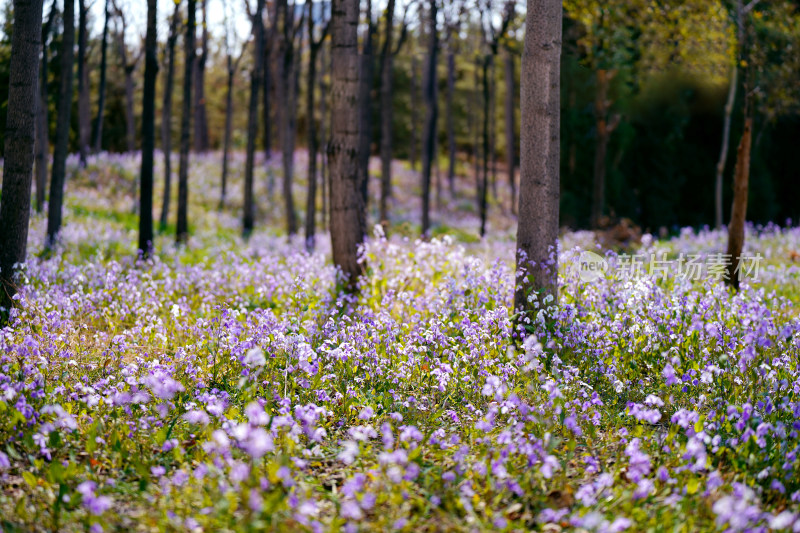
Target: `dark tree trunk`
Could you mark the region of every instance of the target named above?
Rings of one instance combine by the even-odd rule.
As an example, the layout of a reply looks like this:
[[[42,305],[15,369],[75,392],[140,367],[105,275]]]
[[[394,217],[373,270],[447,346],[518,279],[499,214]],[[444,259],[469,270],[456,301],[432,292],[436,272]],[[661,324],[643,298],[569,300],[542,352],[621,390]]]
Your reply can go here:
[[[268,32],[266,26],[262,31],[263,32],[262,71],[263,75],[262,88],[263,104],[262,104],[263,140],[264,161],[267,165],[272,155],[272,134],[273,122],[270,104],[271,98],[271,84],[270,71],[271,65],[269,60],[270,56],[271,45],[273,41],[272,36],[272,31]],[[272,196],[274,185],[274,180],[270,179],[273,183],[269,184],[268,191],[269,195]]]
[[[62,225],[62,209],[68,147],[73,86],[74,5],[74,0],[65,0],[63,18],[64,31],[62,39],[60,94],[58,100],[56,132],[56,138],[54,150],[48,210],[47,236],[46,243],[48,247],[52,247],[55,243],[57,235]],[[37,34],[36,43],[42,37]]]
[[[429,11],[429,37],[428,56],[425,76],[424,99],[426,107],[426,115],[424,135],[422,178],[422,221],[421,232],[423,236],[427,236],[430,229],[430,201],[431,171],[435,155],[434,151],[436,144],[436,127],[438,110],[437,97],[437,83],[436,74],[438,43],[437,18],[437,0],[431,0]]]
[[[81,168],[85,168],[89,149],[90,124],[89,79],[88,70],[86,66],[87,30],[88,7],[85,4],[85,0],[78,0],[79,12],[78,52],[77,61],[78,97],[78,123],[79,163]]]
[[[235,68],[233,59],[229,51],[227,55],[227,81],[224,136],[222,169],[221,184],[221,191],[219,209],[223,209],[225,204],[227,185],[228,165],[232,131],[233,100],[232,96],[235,72]]]
[[[333,0],[331,25],[332,83],[331,93],[332,103],[332,129],[328,151],[330,167],[330,222],[333,260],[347,278],[346,282],[351,290],[355,289],[364,267],[358,262],[359,248],[365,237],[366,215],[359,187],[358,174],[359,122],[357,102],[359,91],[359,81],[358,77],[360,60],[357,45],[357,28],[359,9],[358,0]]]
[[[366,18],[368,26],[362,49],[360,65],[359,111],[360,123],[359,129],[360,133],[359,142],[359,175],[360,187],[364,208],[368,209],[369,199],[369,163],[371,152],[372,130],[372,104],[371,95],[373,76],[373,48],[374,26],[372,20],[372,5],[371,0],[367,0]]]
[[[417,164],[417,151],[419,142],[418,138],[419,120],[418,102],[419,96],[419,88],[418,86],[419,72],[418,60],[414,54],[411,59],[411,78],[410,89],[411,93],[410,102],[410,117],[411,123],[409,153],[410,164],[412,170],[416,170]]]
[[[41,66],[39,74],[39,81],[40,97],[37,105],[35,162],[36,203],[35,208],[38,214],[42,212],[45,200],[49,154],[48,86],[48,76],[49,70],[47,40],[57,11],[55,2],[52,7],[47,22],[42,26],[41,43]]]
[[[258,113],[259,93],[264,71],[264,26],[262,22],[262,16],[265,0],[257,0],[255,12],[251,18],[254,42],[253,51],[253,69],[251,75],[250,97],[248,112],[248,130],[246,152],[245,175],[243,207],[243,234],[245,238],[251,234],[254,227],[255,209],[253,189],[254,185],[254,170],[256,138],[258,134]]]
[[[17,283],[14,276],[16,267],[26,262],[28,227],[30,213],[31,185],[34,161],[35,125],[38,91],[39,54],[42,41],[42,0],[14,0],[13,7],[14,17],[9,72],[8,112],[5,133],[5,157],[3,169],[2,194],[0,205],[0,308],[9,310],[13,304],[13,297],[17,291]],[[4,323],[7,318],[4,312],[0,312],[0,323]]]
[[[388,229],[389,216],[388,209],[388,204],[392,194],[391,183],[393,100],[392,96],[393,64],[394,55],[391,48],[393,41],[393,22],[395,6],[395,0],[388,0],[386,12],[384,43],[381,54],[381,91],[380,95],[381,109],[381,143],[380,147],[381,163],[381,188],[379,206],[379,217],[384,230]]]
[[[196,63],[194,71],[195,76],[194,123],[194,150],[199,153],[207,152],[210,148],[205,95],[205,75],[208,52],[208,30],[206,20],[206,0],[201,0],[202,25],[201,40],[201,51],[199,55],[196,55]]]
[[[102,140],[105,102],[107,63],[107,50],[109,14],[109,4],[110,0],[105,0],[105,12],[101,46],[101,53],[100,76],[98,91],[98,111],[95,123],[94,134],[92,145],[95,152],[101,151],[102,147]]]
[[[481,208],[482,192],[481,161],[480,150],[480,127],[478,121],[478,111],[482,106],[480,83],[481,60],[476,57],[474,68],[474,79],[472,103],[474,112],[468,114],[472,132],[473,150],[473,171],[475,179],[476,203],[479,212]]]
[[[147,257],[152,250],[153,242],[153,186],[155,138],[155,90],[158,67],[157,62],[157,0],[148,0],[147,17],[147,27],[145,41],[145,62],[142,121],[142,149],[139,211],[140,215],[138,248],[143,257]]]
[[[514,305],[516,311],[535,312],[534,294],[538,295],[540,303],[547,295],[558,301],[557,243],[559,216],[560,85],[560,60],[562,36],[562,2],[558,0],[528,0],[524,46],[521,67],[521,150],[519,212],[516,249],[517,277]]]
[[[186,33],[184,39],[185,51],[182,110],[180,144],[178,199],[178,207],[176,231],[176,242],[180,244],[186,243],[189,235],[188,218],[188,178],[189,156],[191,137],[192,102],[193,69],[195,53],[195,40],[196,0],[188,0],[188,9]]]
[[[488,213],[489,164],[490,153],[489,132],[490,96],[489,81],[488,76],[493,57],[491,54],[486,54],[483,59],[482,68],[483,123],[482,130],[482,179],[480,183],[480,236],[484,237],[486,233],[486,229]]]
[[[448,142],[448,186],[451,199],[455,199],[455,173],[456,151],[454,116],[453,103],[454,105],[455,83],[455,55],[453,51],[449,49],[447,57],[447,80],[446,119]]]
[[[172,109],[175,67],[175,48],[179,33],[178,27],[180,23],[180,2],[177,2],[170,23],[170,28],[167,43],[167,67],[166,71],[162,105],[162,114],[161,131],[162,149],[164,160],[164,185],[162,206],[159,223],[160,231],[165,231],[167,227],[169,214],[171,193],[171,165],[172,115]]]
[[[320,156],[321,166],[320,170],[321,192],[321,209],[322,227],[327,230],[328,226],[328,200],[329,168],[327,154],[325,148],[328,142],[327,133],[328,118],[326,107],[328,87],[325,81],[325,70],[326,62],[325,47],[321,51],[320,63],[321,69],[319,76],[320,108],[320,137],[319,146],[323,148],[320,152]]]
[[[277,109],[279,125],[282,156],[283,176],[283,190],[284,204],[287,226],[287,234],[292,237],[297,231],[297,222],[292,192],[294,164],[295,132],[295,117],[296,107],[294,103],[294,44],[293,40],[294,26],[294,17],[288,8],[287,0],[277,0],[277,13],[278,31],[282,32],[279,40],[278,71],[276,83],[277,89],[278,109]]]
[[[516,140],[514,134],[515,129],[514,82],[514,57],[512,53],[507,50],[505,56],[505,79],[506,83],[505,106],[505,129],[506,151],[506,161],[511,198],[510,206],[512,215],[516,213],[516,190],[515,173],[516,151]]]
[[[496,64],[495,59],[496,53],[493,51],[491,59],[489,75],[489,145],[491,176],[491,185],[492,195],[495,200],[499,202],[497,183],[497,152],[496,147],[497,143],[496,110]]]
[[[745,236],[744,230],[745,225],[748,195],[752,130],[752,118],[748,117],[745,120],[744,130],[738,147],[734,181],[734,195],[731,213],[731,218],[728,230],[728,240],[727,253],[730,260],[728,267],[728,283],[737,290],[739,289],[740,279],[738,266],[740,265]]]

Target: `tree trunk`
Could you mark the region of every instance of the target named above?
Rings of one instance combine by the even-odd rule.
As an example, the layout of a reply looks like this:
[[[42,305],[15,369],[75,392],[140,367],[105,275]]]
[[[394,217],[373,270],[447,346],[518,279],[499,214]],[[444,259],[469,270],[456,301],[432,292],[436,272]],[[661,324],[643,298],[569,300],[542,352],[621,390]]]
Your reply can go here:
[[[424,96],[426,108],[426,121],[424,133],[422,181],[422,223],[421,232],[423,236],[427,236],[430,229],[430,196],[431,174],[433,158],[437,156],[434,152],[435,144],[437,115],[438,111],[437,98],[437,83],[436,74],[438,43],[437,20],[437,0],[431,0],[429,10],[429,35],[428,60],[426,66]]]
[[[68,147],[73,87],[74,5],[74,0],[64,0],[63,25],[64,29],[62,40],[60,93],[58,100],[56,132],[56,138],[54,150],[48,210],[48,217],[46,245],[50,247],[54,246],[57,235],[60,230],[62,222],[62,209]],[[35,41],[39,42],[41,36],[37,35]]]
[[[157,0],[148,0],[147,15],[147,27],[145,41],[145,63],[142,116],[142,156],[141,160],[139,241],[138,248],[143,257],[149,256],[153,245],[153,218],[152,214],[153,200],[153,185],[155,138],[155,90],[158,67],[157,62]]]
[[[172,108],[175,66],[175,48],[179,33],[178,27],[180,22],[180,2],[177,2],[170,23],[170,28],[167,43],[167,66],[163,97],[161,130],[162,146],[164,161],[164,187],[159,226],[161,231],[165,231],[168,223],[171,193],[171,166]]]
[[[748,117],[745,120],[744,130],[737,151],[737,157],[734,180],[734,194],[731,213],[731,218],[728,230],[728,242],[727,253],[730,260],[728,267],[728,283],[738,291],[740,282],[738,265],[740,264],[742,251],[745,237],[744,230],[748,196],[751,144],[752,118]]]
[[[185,244],[188,240],[189,233],[188,222],[188,176],[189,156],[191,137],[192,102],[193,69],[195,53],[195,42],[196,0],[188,0],[188,13],[186,31],[184,40],[185,52],[183,90],[180,145],[178,198],[178,208],[176,230],[176,243]]]
[[[411,61],[410,108],[411,129],[410,132],[409,157],[412,170],[416,170],[417,164],[417,151],[419,142],[418,137],[419,120],[418,103],[419,90],[418,86],[419,72],[419,67],[416,55],[412,55]]]
[[[497,132],[496,119],[497,115],[496,110],[496,93],[497,89],[496,78],[496,66],[495,57],[496,53],[493,51],[491,55],[491,59],[489,75],[489,147],[491,175],[491,188],[493,197],[499,204],[499,197],[497,185]]]
[[[316,66],[317,56],[324,37],[318,41],[314,41],[314,30],[313,3],[309,0],[305,0],[308,7],[307,30],[309,38],[309,64],[307,72],[306,91],[307,139],[308,149],[308,170],[307,179],[308,185],[306,207],[305,234],[305,248],[311,254],[315,249],[317,183],[317,156],[318,148],[317,125],[314,115],[314,103],[316,75]],[[324,6],[320,3],[320,18],[324,17]]]
[[[448,143],[448,186],[451,199],[455,199],[455,174],[456,152],[455,130],[454,119],[454,111],[453,107],[455,92],[455,55],[453,51],[449,49],[447,57],[447,79],[446,116]]]
[[[221,191],[219,209],[222,210],[225,204],[227,184],[228,165],[232,131],[233,98],[232,94],[234,82],[235,70],[232,56],[228,52],[227,59],[227,85],[225,115],[225,125],[223,149],[223,154],[221,184]]]
[[[254,41],[253,54],[253,68],[251,76],[251,88],[248,112],[248,130],[246,152],[243,217],[243,234],[245,238],[249,237],[254,227],[255,209],[253,189],[254,185],[254,167],[256,139],[258,132],[258,108],[259,92],[263,76],[264,62],[263,58],[264,42],[264,26],[262,22],[262,16],[265,0],[257,0],[255,13],[252,18],[252,29]]]
[[[388,228],[389,217],[388,210],[388,204],[392,194],[391,185],[392,135],[393,100],[392,96],[393,64],[392,42],[393,38],[393,19],[395,7],[395,0],[387,0],[384,43],[381,55],[381,87],[380,91],[381,113],[381,142],[380,146],[381,166],[381,186],[379,206],[379,217],[385,232]]]
[[[39,74],[39,83],[40,95],[37,108],[35,153],[36,212],[41,214],[45,200],[49,154],[48,85],[48,76],[49,70],[47,41],[56,14],[56,4],[53,4],[47,22],[42,26],[41,41],[41,66]]]
[[[485,237],[488,213],[489,166],[488,166],[490,155],[489,130],[490,99],[489,80],[488,75],[492,58],[492,54],[486,54],[483,59],[482,70],[483,122],[482,133],[482,179],[480,183],[480,234],[481,238]]]
[[[360,187],[364,208],[368,210],[369,200],[369,163],[371,152],[372,130],[372,104],[371,95],[373,76],[373,44],[374,26],[372,20],[372,5],[371,0],[367,0],[366,18],[368,26],[360,58],[359,115],[360,119],[359,156],[359,175]]]
[[[42,0],[14,0],[13,5],[14,18],[9,69],[9,92],[7,104],[8,111],[5,133],[5,157],[3,169],[2,194],[0,205],[0,308],[10,310],[17,290],[17,282],[14,275],[17,267],[26,262],[26,254],[31,194],[31,184],[34,160],[35,125],[38,91],[39,54],[42,41]],[[7,320],[5,313],[0,313],[0,325]]]
[[[194,119],[194,148],[195,152],[202,153],[208,151],[210,147],[206,105],[205,98],[205,75],[208,52],[208,30],[206,20],[206,0],[201,0],[202,25],[201,40],[201,50],[200,54],[195,56],[196,64],[194,71],[195,92],[194,107],[195,116]]]
[[[77,68],[78,90],[78,123],[79,163],[81,168],[85,168],[89,147],[90,125],[89,79],[88,70],[86,66],[87,28],[88,8],[85,4],[85,0],[78,0],[79,12],[79,22]]]
[[[263,105],[262,110],[264,163],[268,164],[272,154],[272,131],[273,123],[270,104],[270,95],[271,91],[270,72],[271,65],[269,60],[273,39],[269,38],[265,27],[263,33],[262,69],[263,77],[262,83],[263,87]],[[271,197],[273,192],[274,186],[273,180],[270,176],[270,183],[268,189],[269,196]]]
[[[505,79],[506,83],[505,106],[505,129],[506,151],[506,161],[511,198],[510,204],[512,214],[516,214],[516,190],[515,173],[516,151],[516,142],[514,134],[515,129],[514,104],[514,56],[510,51],[506,50],[505,57]]]
[[[609,76],[607,70],[601,69],[597,71],[597,81],[595,105],[596,129],[596,141],[593,180],[593,191],[591,213],[591,228],[599,229],[605,205],[605,182],[607,149],[608,151],[609,130],[607,121]]]
[[[98,153],[102,148],[102,140],[105,102],[107,63],[107,48],[108,34],[109,12],[109,0],[105,0],[105,13],[101,47],[101,53],[100,76],[98,91],[98,111],[95,123],[94,133],[94,137],[92,141],[93,150]]]
[[[287,0],[278,0],[277,5],[277,14],[278,30],[282,32],[279,44],[277,85],[278,115],[282,155],[284,204],[287,227],[287,233],[290,237],[296,233],[297,227],[292,191],[295,138],[294,121],[294,108],[292,104],[294,88],[293,34],[294,18],[289,12]]]
[[[557,243],[559,218],[560,86],[560,64],[562,24],[562,3],[558,0],[528,0],[524,46],[521,71],[521,150],[519,212],[516,253],[518,275],[514,306],[516,311],[534,312],[534,293],[538,294],[540,299],[549,296],[558,301]]]
[[[478,116],[477,118],[478,111],[481,107],[480,86],[480,68],[481,60],[476,58],[473,72],[474,74],[474,84],[471,98],[474,112],[468,113],[469,123],[472,135],[473,147],[472,153],[473,159],[473,170],[475,181],[476,201],[476,205],[479,211],[481,210],[482,196],[482,186],[480,150]]]
[[[725,166],[727,160],[730,141],[730,135],[731,121],[737,86],[738,68],[734,64],[730,82],[728,96],[724,111],[723,136],[719,159],[716,167],[715,186],[715,227],[721,230],[723,218],[723,178]]]
[[[359,187],[358,172],[359,124],[358,108],[359,82],[359,58],[357,44],[357,30],[359,7],[357,0],[333,0],[331,25],[332,83],[331,91],[332,119],[331,138],[328,147],[330,170],[330,217],[332,252],[334,264],[340,268],[346,277],[346,283],[351,290],[355,289],[364,267],[358,262],[359,248],[365,237],[366,215]]]
[[[319,76],[320,108],[320,147],[327,147],[328,140],[327,135],[327,126],[329,118],[327,114],[326,105],[326,96],[328,93],[328,87],[325,81],[325,71],[326,61],[325,50],[324,47],[321,51],[320,65],[321,69]],[[329,226],[328,221],[328,212],[329,168],[326,149],[322,149],[320,153],[321,169],[320,167],[321,195],[321,216],[323,229],[327,230]]]

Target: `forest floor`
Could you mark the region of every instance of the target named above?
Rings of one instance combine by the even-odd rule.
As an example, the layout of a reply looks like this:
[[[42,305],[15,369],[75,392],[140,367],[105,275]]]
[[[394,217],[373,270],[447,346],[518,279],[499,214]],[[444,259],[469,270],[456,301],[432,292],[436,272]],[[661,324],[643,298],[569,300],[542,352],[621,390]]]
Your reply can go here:
[[[367,268],[357,296],[341,295],[323,229],[314,254],[305,253],[301,237],[286,241],[277,160],[257,173],[258,228],[246,243],[240,236],[242,154],[234,155],[227,204],[219,210],[219,155],[193,157],[190,181],[190,241],[175,248],[172,224],[155,239],[156,254],[145,263],[135,258],[137,219],[134,209],[137,157],[100,154],[68,180],[62,236],[56,251],[44,253],[45,218],[36,214],[31,223],[27,280],[13,324],[0,332],[0,531],[442,531],[625,531],[800,530],[800,262],[800,228],[749,227],[745,253],[761,260],[736,294],[715,278],[725,232],[688,230],[661,242],[647,235],[628,251],[603,251],[589,232],[567,232],[560,239],[560,306],[520,319],[529,334],[524,342],[509,310],[513,290],[514,218],[492,202],[488,238],[480,240],[472,181],[459,179],[457,200],[451,200],[445,184],[431,242],[418,241],[419,200],[417,174],[397,162],[390,237],[373,236],[363,249]],[[607,268],[592,280],[576,269],[586,249],[602,254]],[[305,206],[304,155],[297,153],[295,204]],[[652,275],[624,276],[630,255],[655,268]],[[678,272],[690,260],[704,267],[697,280]],[[371,191],[370,224],[375,224],[376,189]],[[268,195],[269,174],[275,179],[273,196]],[[669,263],[650,263],[664,254]],[[160,180],[155,205],[160,209]]]

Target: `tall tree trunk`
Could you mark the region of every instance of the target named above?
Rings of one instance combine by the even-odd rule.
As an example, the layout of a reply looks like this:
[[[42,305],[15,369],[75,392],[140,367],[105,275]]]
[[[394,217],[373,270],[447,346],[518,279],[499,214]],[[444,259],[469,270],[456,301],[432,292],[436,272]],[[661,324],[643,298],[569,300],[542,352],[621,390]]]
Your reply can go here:
[[[295,110],[292,105],[292,93],[294,89],[293,33],[294,17],[289,11],[286,0],[277,0],[277,20],[281,34],[279,45],[277,85],[278,111],[278,116],[282,154],[283,178],[283,190],[284,204],[287,227],[287,233],[290,237],[297,232],[297,224],[292,192],[295,138],[294,121]]]
[[[85,0],[78,0],[79,12],[79,22],[77,68],[78,88],[78,123],[79,163],[81,168],[85,168],[89,147],[90,125],[89,78],[86,66],[87,30],[88,7],[85,4]]]
[[[194,71],[195,76],[194,123],[194,150],[199,153],[207,152],[210,148],[205,97],[205,75],[208,52],[208,30],[206,20],[206,0],[201,0],[202,25],[201,40],[201,53],[195,56],[196,63]]]
[[[185,52],[183,90],[180,145],[178,196],[178,207],[176,231],[176,242],[180,244],[187,243],[189,234],[188,219],[188,178],[189,156],[191,137],[192,102],[193,69],[195,53],[195,42],[196,0],[188,0],[188,11],[186,31],[184,39]]]
[[[319,74],[320,110],[320,141],[319,146],[324,149],[320,149],[320,156],[321,166],[320,170],[321,194],[321,216],[323,229],[328,230],[328,200],[329,168],[326,148],[328,143],[327,128],[329,119],[326,107],[328,87],[325,81],[325,75],[326,59],[325,48],[321,48],[320,61],[321,70]]]
[[[267,165],[272,156],[272,131],[273,123],[270,102],[270,97],[272,89],[270,71],[271,67],[270,60],[273,40],[272,37],[273,31],[268,32],[265,26],[263,30],[264,39],[262,56],[263,90],[262,118],[263,128],[263,141],[264,161]],[[270,183],[268,189],[269,196],[271,197],[274,189],[274,179],[270,177]]]
[[[723,136],[719,159],[716,167],[715,186],[715,226],[718,230],[722,227],[723,217],[723,178],[725,166],[727,160],[730,141],[730,137],[731,121],[737,86],[738,72],[738,67],[734,64],[730,82],[728,96],[724,111]]]
[[[175,48],[179,33],[178,27],[180,23],[180,0],[175,5],[174,11],[170,23],[170,28],[167,43],[167,65],[163,96],[161,129],[162,149],[164,160],[164,185],[162,206],[159,223],[160,231],[165,231],[167,227],[169,214],[171,193],[171,155],[172,125],[172,108],[175,71]]]
[[[49,155],[48,84],[48,76],[49,70],[47,41],[56,13],[56,4],[54,3],[50,11],[47,22],[42,26],[41,39],[41,66],[39,74],[39,83],[40,95],[37,108],[35,153],[36,212],[41,214],[45,199]]]
[[[558,0],[528,0],[524,46],[521,67],[521,150],[519,212],[516,249],[517,277],[514,305],[516,311],[524,310],[533,313],[536,307],[533,293],[538,293],[540,300],[548,295],[558,301],[557,241],[559,217],[560,90],[560,60],[562,36],[562,2]]]
[[[446,120],[448,143],[448,186],[451,199],[455,198],[455,174],[456,150],[454,115],[455,77],[455,55],[452,49],[449,49],[447,57],[447,75]]]
[[[424,96],[426,108],[426,121],[424,133],[422,181],[422,223],[421,232],[423,236],[427,236],[430,229],[430,196],[431,174],[433,158],[437,156],[434,152],[438,109],[437,100],[437,83],[436,74],[438,43],[437,20],[437,0],[430,0],[429,15],[429,33],[428,60],[426,66]]]
[[[395,6],[395,0],[388,0],[386,11],[384,44],[382,49],[380,66],[381,84],[380,100],[381,104],[381,142],[380,146],[381,166],[381,188],[379,204],[379,217],[384,230],[388,229],[389,216],[388,211],[388,204],[392,194],[391,183],[393,97],[392,99],[393,59],[392,47],[393,39],[393,22]]]
[[[243,235],[248,238],[254,227],[255,209],[253,189],[254,185],[254,170],[256,138],[258,134],[258,114],[259,92],[263,76],[264,66],[263,54],[264,50],[264,26],[262,22],[262,16],[265,0],[257,0],[255,12],[252,17],[252,31],[254,40],[253,53],[253,64],[251,76],[250,98],[248,112],[248,130],[246,152],[243,217]]]
[[[591,227],[595,229],[599,228],[605,205],[605,187],[606,161],[610,131],[607,123],[609,78],[607,70],[599,69],[596,74],[597,80],[595,105],[596,129],[596,141],[593,180],[593,191],[591,213]]]
[[[68,147],[73,86],[74,5],[74,0],[64,0],[63,24],[64,30],[62,38],[61,69],[60,92],[58,100],[56,134],[52,168],[49,202],[46,246],[53,247],[62,224],[62,209]],[[39,42],[41,36],[37,34],[35,42]]]
[[[373,78],[373,46],[374,26],[372,20],[372,0],[367,0],[366,18],[368,26],[362,49],[360,65],[359,114],[360,118],[359,157],[359,176],[361,193],[365,209],[368,209],[369,201],[369,163],[371,152],[372,130],[372,105],[371,94]]]
[[[476,57],[473,73],[473,88],[471,102],[474,112],[468,114],[469,124],[472,135],[472,141],[473,171],[475,182],[475,196],[477,209],[480,211],[482,200],[482,188],[481,165],[479,134],[480,129],[477,116],[478,110],[482,107],[481,102],[480,76],[481,66],[481,60]]]
[[[490,153],[489,132],[490,97],[489,80],[488,76],[492,58],[492,54],[486,54],[483,59],[482,70],[483,121],[482,132],[482,179],[480,183],[480,234],[481,238],[485,236],[488,214],[489,164]]]
[[[232,131],[233,100],[232,96],[234,81],[235,71],[233,59],[229,51],[227,55],[227,88],[226,93],[225,124],[221,184],[221,191],[219,209],[223,208],[225,204],[227,185],[228,165]]]
[[[743,133],[737,151],[737,157],[734,180],[734,195],[731,213],[731,218],[728,230],[728,242],[727,253],[730,259],[728,267],[728,283],[738,291],[740,281],[737,267],[740,263],[745,236],[744,232],[748,195],[752,130],[752,118],[746,117]]]
[[[10,309],[17,290],[17,282],[14,275],[16,267],[26,262],[26,255],[31,193],[31,184],[34,160],[35,125],[38,91],[39,54],[42,41],[42,0],[14,0],[13,5],[14,18],[9,69],[9,89],[5,135],[5,157],[3,169],[2,194],[0,205],[0,308]],[[7,320],[5,313],[0,313],[0,325]]]
[[[317,172],[317,160],[318,144],[317,125],[314,114],[315,108],[314,102],[315,92],[317,56],[327,31],[327,26],[323,31],[322,38],[317,41],[314,37],[315,20],[313,14],[313,4],[311,0],[305,0],[308,8],[307,21],[307,31],[309,38],[309,64],[307,72],[306,91],[307,139],[308,149],[308,169],[307,180],[308,184],[306,208],[305,233],[305,243],[306,249],[309,253],[313,252],[315,247],[317,184],[318,179]],[[324,6],[320,3],[320,20],[324,15]],[[324,108],[321,121],[324,122]]]
[[[515,173],[516,151],[516,142],[514,134],[515,129],[514,104],[514,57],[510,50],[506,50],[505,57],[505,80],[506,84],[505,105],[505,129],[506,151],[506,160],[511,198],[511,213],[516,214],[516,190]]]
[[[410,100],[410,114],[411,126],[410,133],[409,156],[411,169],[416,170],[417,165],[418,149],[419,141],[418,137],[419,119],[418,103],[419,91],[418,83],[419,75],[419,68],[417,56],[412,54],[411,63],[411,80],[410,89],[411,93]]]
[[[491,176],[491,188],[493,197],[499,204],[499,197],[497,185],[497,132],[496,119],[497,115],[496,108],[496,94],[497,90],[496,77],[496,65],[495,58],[496,52],[492,51],[489,75],[489,145]]]
[[[148,0],[147,15],[147,25],[145,41],[145,62],[142,121],[142,156],[141,160],[139,241],[138,248],[140,253],[146,258],[150,253],[153,245],[153,218],[152,214],[153,200],[153,185],[155,138],[155,90],[158,67],[157,62],[157,0]]]
[[[359,7],[357,0],[332,0],[332,17],[331,22],[332,86],[331,90],[332,120],[331,138],[328,147],[330,170],[330,220],[333,263],[341,269],[351,290],[355,289],[364,267],[358,261],[359,248],[365,237],[366,225],[366,214],[359,188],[358,175],[359,121],[357,102],[359,91],[359,58],[357,44],[357,30]]]
[[[110,0],[105,0],[103,34],[102,32],[101,51],[100,78],[98,89],[98,110],[94,130],[92,145],[95,152],[101,151],[102,147],[102,140],[105,103],[106,89],[107,59],[108,26],[110,13],[109,12],[109,4]]]

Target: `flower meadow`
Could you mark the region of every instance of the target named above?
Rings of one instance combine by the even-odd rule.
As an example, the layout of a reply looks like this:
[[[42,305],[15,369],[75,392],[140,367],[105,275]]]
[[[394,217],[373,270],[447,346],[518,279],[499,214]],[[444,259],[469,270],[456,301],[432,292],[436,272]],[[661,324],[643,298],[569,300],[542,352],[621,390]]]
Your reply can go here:
[[[261,164],[260,229],[246,242],[238,238],[238,169],[234,168],[229,205],[218,211],[218,156],[197,156],[192,167],[192,236],[187,247],[175,248],[168,231],[156,239],[156,254],[145,262],[135,257],[136,217],[132,211],[137,158],[100,154],[68,181],[64,231],[55,252],[43,251],[45,219],[33,218],[25,285],[10,325],[0,332],[0,527],[4,531],[598,531],[800,531],[800,264],[791,262],[800,247],[800,228],[750,227],[745,251],[765,257],[758,278],[746,280],[738,294],[714,279],[688,280],[672,274],[619,281],[609,274],[584,283],[572,268],[583,250],[594,250],[614,265],[621,252],[601,250],[590,232],[565,233],[560,242],[560,302],[537,301],[537,314],[517,317],[510,310],[514,281],[513,226],[496,205],[487,241],[457,237],[478,228],[467,194],[438,212],[441,237],[425,242],[404,236],[418,212],[412,198],[414,173],[398,168],[398,179],[409,181],[395,202],[397,230],[386,237],[378,230],[362,251],[367,270],[357,294],[344,294],[322,233],[315,254],[280,234],[280,201],[267,201],[270,167]],[[637,252],[714,254],[724,250],[725,232],[686,230],[663,242],[645,236]]]

